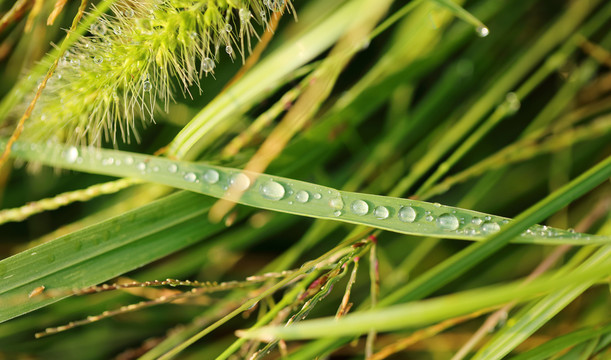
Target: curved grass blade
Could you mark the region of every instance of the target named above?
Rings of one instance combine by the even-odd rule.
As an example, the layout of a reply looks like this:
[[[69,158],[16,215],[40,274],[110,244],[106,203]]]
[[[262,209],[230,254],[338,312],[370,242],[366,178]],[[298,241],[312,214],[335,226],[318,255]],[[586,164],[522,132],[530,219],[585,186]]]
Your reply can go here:
[[[62,297],[47,297],[44,293],[52,290],[67,290],[94,285],[144,265],[194,243],[207,236],[222,229],[224,225],[207,223],[206,213],[213,203],[212,199],[188,192],[180,192],[114,218],[72,233],[0,261],[0,323],[60,300]],[[41,286],[45,286],[45,292],[29,299],[31,292]]]
[[[303,216],[346,222],[406,234],[479,241],[485,239],[510,223],[510,219],[469,210],[421,201],[342,191],[319,185],[287,178],[248,172],[237,169],[169,159],[127,152],[89,148],[66,147],[57,145],[40,145],[21,142],[12,150],[15,156],[25,160],[41,162],[47,165],[87,172],[122,177],[133,177],[219,198],[223,198],[228,193],[244,191],[237,202],[249,206]],[[534,225],[515,237],[513,241],[521,243],[586,245],[611,242],[611,237],[580,234],[569,231]]]
[[[481,21],[476,17],[459,5],[454,2],[450,0],[432,0],[433,2],[450,11],[456,16],[466,22],[471,24],[476,27],[477,34],[483,38],[489,34],[489,30],[487,26]]]
[[[611,334],[611,324],[606,325],[601,327],[597,327],[578,330],[565,335],[561,336],[549,341],[544,344],[533,349],[511,358],[511,360],[542,360],[547,359],[570,347],[607,334]]]
[[[466,314],[484,308],[498,305],[515,300],[522,301],[540,296],[541,294],[563,288],[568,284],[579,283],[592,279],[599,279],[610,274],[611,270],[611,263],[604,263],[595,267],[575,272],[569,275],[552,279],[545,277],[526,285],[521,281],[501,286],[472,290],[427,300],[398,305],[379,310],[367,311],[347,315],[341,319],[327,318],[305,321],[295,325],[286,327],[282,326],[267,327],[238,333],[241,337],[260,339],[268,341],[279,339],[308,339],[326,337],[330,334],[337,336],[350,336],[364,334],[373,329],[380,331],[385,331],[410,328],[431,324],[449,318]]]

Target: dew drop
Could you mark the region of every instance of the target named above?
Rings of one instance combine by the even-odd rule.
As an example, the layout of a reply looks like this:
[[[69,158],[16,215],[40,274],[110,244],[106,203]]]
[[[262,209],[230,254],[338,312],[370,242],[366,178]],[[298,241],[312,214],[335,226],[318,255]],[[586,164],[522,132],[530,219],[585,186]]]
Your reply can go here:
[[[208,170],[204,173],[203,178],[205,181],[211,184],[214,184],[218,182],[219,180],[219,174],[217,171],[213,170],[209,169],[211,170]]]
[[[128,9],[123,12],[124,16],[128,18],[132,18],[134,15],[134,11],[132,9]]]
[[[279,200],[283,198],[285,194],[285,190],[284,186],[279,183],[272,180],[269,180],[262,185],[260,189],[262,195],[266,198],[272,200]]]
[[[331,208],[339,210],[343,208],[344,206],[343,199],[342,201],[341,197],[336,197],[329,200],[329,205]]]
[[[521,103],[519,98],[516,93],[512,92],[508,92],[510,93],[507,93],[505,99],[505,103],[510,114],[513,114],[519,110],[521,106]]]
[[[486,233],[494,233],[500,231],[500,225],[494,222],[484,222],[481,227],[482,227],[482,231],[483,231]]]
[[[471,223],[478,226],[482,224],[483,220],[477,217],[473,217],[475,218],[472,218]]]
[[[343,213],[339,210],[337,210],[332,214],[337,217],[341,215]]]
[[[376,207],[373,213],[376,218],[381,219],[386,219],[389,217],[390,213],[388,209],[384,206],[380,206]]]
[[[434,216],[430,215],[426,215],[428,216],[425,216],[425,220],[429,222],[431,222],[435,220]]]
[[[441,228],[445,230],[454,230],[458,229],[459,225],[459,221],[458,221],[457,217],[449,213],[447,213],[440,215],[437,219],[437,225]]]
[[[230,182],[231,187],[236,190],[241,191],[247,190],[250,186],[250,178],[246,175],[242,173],[238,173],[231,177]]]
[[[172,173],[176,173],[178,170],[178,166],[175,164],[170,164],[168,167],[168,172]]]
[[[80,66],[80,60],[78,58],[74,58],[70,60],[70,65],[71,63],[72,67],[77,68]]]
[[[318,200],[321,199],[322,195],[319,193],[315,193],[313,196],[313,198]]]
[[[230,33],[233,29],[232,25],[228,23],[227,25],[226,23],[224,30],[229,33],[229,31]]]
[[[440,208],[441,206],[441,204],[439,203],[435,203],[433,204],[436,208]]]
[[[227,45],[225,48],[226,53],[231,56],[233,55],[233,49],[231,45]]]
[[[128,155],[125,159],[125,164],[127,165],[131,165],[135,162],[134,161],[133,157],[129,156]]]
[[[103,61],[103,57],[98,55],[97,55],[93,58],[93,62],[96,64],[101,64]]]
[[[246,23],[250,20],[251,14],[251,12],[247,9],[243,8],[239,10],[239,16],[241,23]]]
[[[107,29],[104,23],[96,23],[91,25],[90,30],[91,33],[99,35],[103,35],[106,33]]]
[[[490,31],[489,30],[487,27],[483,26],[479,26],[476,28],[476,32],[478,36],[483,38],[484,37],[488,36]]]
[[[122,33],[122,29],[120,27],[116,27],[113,29],[113,33],[116,35],[121,35]]]
[[[152,89],[152,85],[151,85],[150,81],[146,80],[148,81],[144,81],[142,87],[143,85],[143,90],[146,92],[150,91]]]
[[[189,172],[184,175],[184,180],[191,183],[195,182],[197,180],[197,176],[196,174],[192,172]]]
[[[215,61],[208,57],[202,60],[202,68],[206,73],[211,72],[213,71],[215,67]]]
[[[351,204],[351,208],[352,212],[356,214],[361,216],[367,214],[369,210],[369,206],[366,201],[360,200],[356,200]]]
[[[489,221],[493,218],[490,216],[486,216],[485,215],[484,220]]]
[[[136,164],[136,168],[140,171],[144,172],[146,170],[147,166],[144,162],[139,162]]]
[[[415,221],[417,215],[415,209],[409,206],[407,206],[401,208],[398,213],[399,220],[410,223]]]
[[[77,148],[73,146],[71,146],[64,152],[64,156],[65,160],[69,163],[73,163],[76,162],[76,161],[79,156],[79,152]]]
[[[270,10],[274,12],[278,12],[282,10],[283,9],[285,4],[285,0],[265,0],[265,4]]]
[[[295,200],[301,203],[305,203],[309,201],[309,198],[310,196],[308,192],[304,190],[299,190],[295,195]]]

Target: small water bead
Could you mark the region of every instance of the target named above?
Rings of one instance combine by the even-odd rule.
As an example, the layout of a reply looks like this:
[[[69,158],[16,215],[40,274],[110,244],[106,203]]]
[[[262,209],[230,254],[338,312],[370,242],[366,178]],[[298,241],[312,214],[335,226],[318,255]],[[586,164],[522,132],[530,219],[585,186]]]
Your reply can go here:
[[[386,219],[389,217],[390,213],[388,209],[384,206],[379,206],[375,208],[373,213],[376,218],[379,219]]]
[[[147,166],[144,162],[139,162],[136,164],[136,168],[140,171],[144,172],[146,170]]]
[[[128,155],[125,159],[125,164],[127,165],[131,165],[135,162],[134,161],[133,157],[129,156]]]
[[[445,230],[454,230],[458,229],[459,225],[459,221],[458,221],[457,217],[449,213],[444,213],[437,218],[437,225],[441,228]]]
[[[172,173],[176,173],[178,170],[178,166],[175,164],[170,164],[168,167],[168,172]]]
[[[265,4],[270,10],[274,12],[278,12],[282,10],[283,9],[285,4],[285,0],[265,0]]]
[[[231,177],[230,182],[231,187],[236,190],[241,191],[247,190],[250,186],[251,182],[249,177],[246,175],[242,173],[238,173]]]
[[[398,213],[399,220],[406,222],[411,223],[415,221],[417,214],[413,207],[407,206],[401,208]]]
[[[360,200],[356,200],[351,204],[351,208],[352,212],[356,214],[361,216],[367,214],[369,210],[369,206],[366,201]]]
[[[115,27],[113,30],[113,33],[116,35],[120,35],[122,34],[122,30],[121,27],[117,27],[119,26]]]
[[[97,55],[93,58],[93,62],[96,64],[101,64],[103,61],[103,57],[98,55]]]
[[[228,31],[228,33],[232,31],[233,29],[232,25],[228,23],[228,24],[225,25],[225,28],[224,28],[227,33]]]
[[[498,223],[494,222],[484,222],[481,227],[483,232],[488,233],[494,233],[500,231],[500,227]]]
[[[128,18],[132,18],[134,15],[134,11],[132,9],[128,9],[123,12],[124,16]]]
[[[441,204],[436,202],[437,203],[432,204],[437,208],[440,208],[441,206]]]
[[[341,215],[343,213],[339,210],[336,211],[332,214],[337,217]]]
[[[313,196],[314,199],[318,200],[322,198],[322,195],[319,193],[315,193]]]
[[[491,221],[492,217],[490,216],[486,216],[485,215],[484,220],[488,221]]]
[[[241,23],[246,23],[250,20],[251,14],[251,13],[248,9],[242,8],[239,11],[239,16]]]
[[[110,165],[114,164],[114,158],[110,157],[111,158],[106,158],[102,160],[102,165],[107,166],[105,165]]]
[[[76,162],[76,161],[79,156],[79,151],[76,147],[72,146],[71,145],[64,153],[64,158],[68,163],[72,163]]]
[[[476,32],[478,36],[483,38],[484,37],[488,36],[490,32],[488,28],[484,26],[479,26],[476,28]]]
[[[208,170],[204,173],[203,178],[205,181],[211,184],[214,184],[218,182],[220,177],[218,172],[210,169],[211,170]]]
[[[155,166],[152,168],[153,172],[158,172],[159,171],[159,167],[157,166]]]
[[[277,182],[272,180],[269,180],[262,185],[260,189],[262,195],[266,198],[272,200],[279,200],[283,198],[285,194],[286,190],[285,190],[284,186]]]
[[[208,57],[202,60],[202,68],[206,73],[211,72],[213,71],[215,67],[215,61]]]
[[[478,226],[482,224],[483,220],[477,217],[473,217],[475,218],[472,218],[471,223],[475,225],[479,225]]]
[[[149,92],[152,88],[152,86],[149,80],[143,82],[143,89],[145,92]]]
[[[431,215],[427,215],[426,217],[425,215],[425,220],[429,222],[431,222],[435,220],[435,217]]]
[[[519,98],[516,93],[512,92],[508,92],[510,93],[507,93],[505,99],[505,103],[510,114],[512,114],[516,112],[520,109],[521,105],[520,99]]]
[[[105,24],[101,23],[95,23],[90,26],[90,32],[94,34],[100,35],[104,35],[106,33],[107,29]]]
[[[78,68],[80,65],[80,60],[77,58],[72,58],[71,60],[70,58],[70,64],[73,66],[71,67]]]
[[[233,49],[231,45],[227,45],[225,48],[226,53],[231,56],[233,55]]]
[[[197,176],[196,174],[192,172],[189,172],[184,175],[184,180],[191,183],[195,182],[197,180]]]
[[[295,195],[295,200],[301,203],[305,203],[309,201],[310,194],[307,191],[303,190],[299,190]]]

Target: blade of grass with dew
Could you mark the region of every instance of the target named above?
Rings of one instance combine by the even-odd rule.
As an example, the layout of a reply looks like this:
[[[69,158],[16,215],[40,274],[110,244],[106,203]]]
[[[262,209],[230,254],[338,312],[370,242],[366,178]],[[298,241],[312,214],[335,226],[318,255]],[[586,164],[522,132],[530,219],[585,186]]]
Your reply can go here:
[[[233,188],[244,192],[237,202],[245,205],[292,214],[364,225],[400,233],[469,240],[481,240],[511,224],[510,219],[453,207],[413,200],[344,191],[296,180],[263,174],[250,173],[238,169],[188,162],[114,150],[68,147],[56,145],[40,145],[21,142],[13,149],[14,156],[29,161],[35,161],[52,166],[81,171],[120,177],[132,177],[220,198]],[[606,243],[611,241],[610,237],[579,234],[568,231],[535,225],[523,233],[513,233],[514,241],[522,243],[561,244],[581,244]]]
[[[183,248],[222,229],[224,225],[207,223],[206,214],[212,203],[211,199],[187,192],[182,192],[167,197],[135,210],[123,214],[109,220],[69,234],[0,261],[0,270],[2,278],[0,289],[0,297],[4,305],[0,310],[0,321],[5,321],[61,299],[40,296],[29,299],[28,294],[37,287],[44,286],[48,290],[68,290],[93,285],[124,273]]]
[[[431,299],[394,306],[384,309],[361,312],[347,315],[341,319],[329,318],[305,321],[288,327],[266,327],[250,331],[241,331],[240,336],[248,338],[254,338],[268,341],[276,339],[309,339],[327,337],[329,333],[338,336],[350,336],[364,334],[373,328],[379,331],[385,331],[410,328],[434,323],[447,318],[464,315],[478,310],[512,301],[522,301],[541,296],[541,294],[560,289],[571,283],[578,283],[592,279],[599,279],[609,275],[611,271],[611,263],[603,263],[591,268],[572,273],[561,278],[551,279],[547,277],[536,280],[529,284],[525,285],[521,281],[501,286],[472,290]]]

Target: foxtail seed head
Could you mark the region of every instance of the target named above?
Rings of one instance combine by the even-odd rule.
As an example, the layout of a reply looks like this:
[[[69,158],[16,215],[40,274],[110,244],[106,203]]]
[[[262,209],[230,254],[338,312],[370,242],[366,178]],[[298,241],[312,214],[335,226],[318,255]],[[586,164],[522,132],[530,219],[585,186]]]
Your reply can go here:
[[[83,37],[65,53],[37,105],[34,114],[26,125],[23,137],[35,141],[47,140],[75,144],[99,144],[103,138],[115,142],[118,134],[124,142],[135,136],[135,121],[140,118],[144,123],[153,122],[158,103],[167,112],[169,102],[174,100],[173,78],[178,79],[182,96],[190,96],[189,87],[194,85],[201,90],[199,77],[213,73],[220,52],[225,50],[233,59],[238,51],[243,58],[245,42],[249,51],[252,37],[258,36],[252,23],[257,23],[266,28],[271,13],[291,8],[290,1],[278,0],[119,0],[111,8],[111,13],[100,18],[91,26],[89,35]]]

